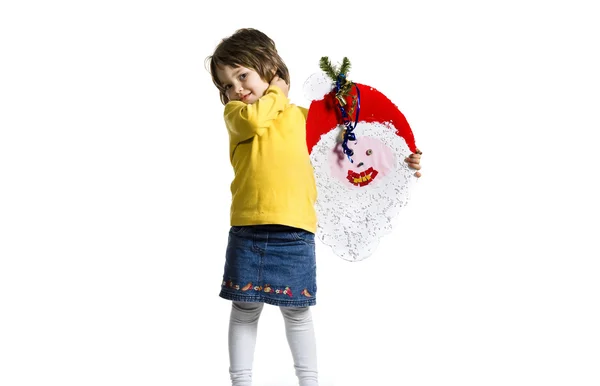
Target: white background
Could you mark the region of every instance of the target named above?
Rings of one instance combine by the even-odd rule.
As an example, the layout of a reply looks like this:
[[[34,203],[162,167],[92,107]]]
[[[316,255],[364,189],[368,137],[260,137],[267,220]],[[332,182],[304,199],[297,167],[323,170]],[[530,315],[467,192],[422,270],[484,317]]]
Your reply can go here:
[[[597,139],[600,126],[599,16],[591,1],[462,1],[272,2],[229,1],[209,6],[196,1],[2,1],[0,18],[0,385],[8,386],[228,385],[227,329],[230,303],[218,297],[228,230],[231,171],[221,105],[203,62],[220,40],[242,27],[257,27],[274,39],[292,74],[291,100],[306,107],[302,82],[317,70],[321,55],[336,61],[347,55],[352,62],[351,79],[377,88],[398,105],[410,122],[422,155],[423,174],[392,235],[385,237],[375,255],[357,264],[343,261],[318,242],[318,305],[313,307],[322,386],[395,385],[417,386],[600,385],[600,272]],[[279,309],[266,306],[260,322],[255,364],[255,386],[293,386],[296,382]]]

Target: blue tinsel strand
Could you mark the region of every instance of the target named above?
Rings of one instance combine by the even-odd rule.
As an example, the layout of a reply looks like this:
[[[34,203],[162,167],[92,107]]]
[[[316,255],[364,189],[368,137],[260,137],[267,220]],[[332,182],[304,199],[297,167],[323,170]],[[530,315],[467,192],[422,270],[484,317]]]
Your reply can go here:
[[[355,119],[352,124],[351,119],[343,106],[338,102],[338,106],[340,110],[342,118],[343,124],[345,125],[346,129],[344,133],[344,136],[342,145],[343,151],[347,156],[351,163],[354,163],[351,157],[354,153],[353,150],[348,147],[348,141],[355,141],[356,139],[355,133],[353,131],[357,124],[359,118],[360,104],[360,92],[357,86],[354,84],[357,94],[357,99]],[[340,74],[336,81],[336,94],[340,92],[341,87],[345,84],[345,74]]]

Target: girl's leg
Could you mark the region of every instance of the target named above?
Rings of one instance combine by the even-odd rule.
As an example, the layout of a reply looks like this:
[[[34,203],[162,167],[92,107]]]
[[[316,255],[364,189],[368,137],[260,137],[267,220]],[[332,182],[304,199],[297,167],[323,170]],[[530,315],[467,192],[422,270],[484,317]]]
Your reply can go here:
[[[230,367],[229,369],[232,386],[251,386],[252,382],[252,369],[254,353],[256,343],[257,329],[259,317],[263,308],[263,303],[254,303],[232,302],[232,308],[230,318],[228,341],[229,347]]]
[[[316,343],[311,312],[309,307],[280,307],[285,323],[286,334],[293,358],[297,377],[298,377],[300,386],[318,386],[317,373]]]

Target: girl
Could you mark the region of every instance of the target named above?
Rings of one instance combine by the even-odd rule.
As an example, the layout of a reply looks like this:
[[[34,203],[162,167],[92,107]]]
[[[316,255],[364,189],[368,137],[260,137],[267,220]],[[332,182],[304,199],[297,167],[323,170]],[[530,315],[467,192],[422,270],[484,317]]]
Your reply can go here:
[[[230,365],[229,369],[232,386],[250,386],[258,322],[264,303],[279,306],[284,319],[286,334],[300,386],[318,386],[315,334],[309,306],[316,305],[316,269],[314,236],[317,221],[314,206],[316,198],[316,187],[306,143],[305,123],[308,110],[291,104],[288,98],[290,79],[287,67],[279,55],[273,40],[260,31],[253,29],[241,29],[220,42],[207,61],[213,81],[220,93],[220,99],[225,106],[224,117],[230,140],[229,153],[234,172],[232,185],[231,224],[220,296],[232,301],[228,338]],[[413,169],[420,169],[420,154],[412,154],[407,161]]]

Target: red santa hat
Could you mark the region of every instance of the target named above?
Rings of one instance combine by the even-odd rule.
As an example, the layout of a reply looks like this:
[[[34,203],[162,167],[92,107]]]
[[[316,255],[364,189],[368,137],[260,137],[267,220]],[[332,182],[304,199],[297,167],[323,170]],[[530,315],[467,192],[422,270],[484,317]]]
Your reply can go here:
[[[355,83],[346,99],[348,107],[352,102],[352,93],[355,97],[357,92],[354,86],[356,86],[360,92],[360,105],[356,107],[359,111],[358,122],[378,122],[384,124],[390,122],[396,130],[396,134],[404,139],[408,147],[413,153],[417,152],[414,136],[410,127],[404,115],[392,101],[373,87]],[[336,98],[336,91],[334,90],[324,96],[323,99],[312,101],[309,108],[306,125],[307,133],[306,137],[308,150],[310,154],[313,148],[318,142],[323,134],[325,134],[338,127],[338,125],[343,124],[341,113],[338,106]],[[354,113],[351,119],[355,120]]]

